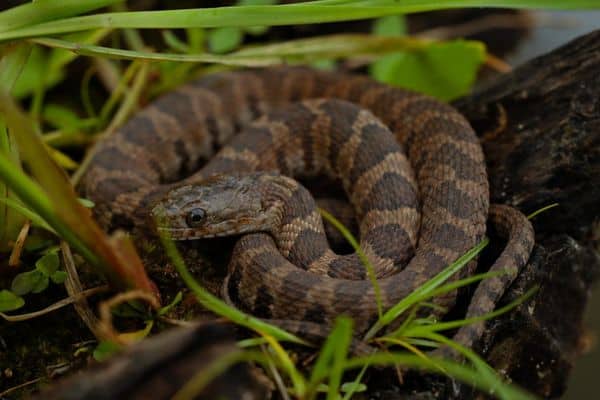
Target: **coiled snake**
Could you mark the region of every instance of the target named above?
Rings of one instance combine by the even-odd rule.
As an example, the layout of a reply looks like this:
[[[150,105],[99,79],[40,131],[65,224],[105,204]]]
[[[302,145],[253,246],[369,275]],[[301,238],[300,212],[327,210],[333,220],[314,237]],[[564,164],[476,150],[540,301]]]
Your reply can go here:
[[[328,247],[321,220],[308,193],[297,182],[273,173],[251,174],[255,171],[274,171],[297,178],[324,175],[340,180],[355,211],[360,228],[362,249],[377,271],[383,308],[387,309],[442,270],[482,240],[488,217],[509,243],[491,269],[508,271],[483,281],[475,292],[466,316],[476,316],[492,310],[500,296],[528,259],[534,240],[532,226],[521,213],[507,206],[490,206],[484,158],[477,137],[466,120],[451,107],[422,95],[380,84],[361,76],[285,67],[214,74],[191,83],[156,100],[98,146],[82,185],[85,195],[96,203],[95,214],[106,227],[147,224],[150,209],[175,239],[246,233],[236,242],[223,292],[230,301],[261,317],[329,324],[341,313],[353,317],[357,332],[364,332],[378,317],[375,291],[357,255],[336,256]],[[461,328],[455,338],[468,346],[483,332],[483,322]],[[455,295],[447,295],[435,301],[442,306],[452,306]],[[236,137],[240,127],[263,115]],[[214,156],[201,171],[182,179]]]

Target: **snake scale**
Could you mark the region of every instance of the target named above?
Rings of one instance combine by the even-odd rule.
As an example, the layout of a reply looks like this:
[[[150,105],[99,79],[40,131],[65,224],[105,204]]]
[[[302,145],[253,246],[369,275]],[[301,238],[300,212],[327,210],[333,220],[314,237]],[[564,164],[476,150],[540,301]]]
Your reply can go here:
[[[223,291],[229,301],[263,318],[304,321],[327,326],[340,314],[354,317],[356,332],[365,332],[378,317],[374,288],[356,254],[337,256],[328,247],[321,220],[306,189],[295,181],[273,172],[300,178],[323,175],[340,181],[355,211],[361,235],[361,248],[375,267],[384,309],[391,307],[481,241],[484,236],[488,217],[499,233],[507,238],[507,245],[490,270],[506,270],[504,274],[487,279],[478,286],[466,314],[470,318],[492,310],[504,291],[527,261],[534,242],[533,227],[519,211],[506,206],[490,205],[484,157],[478,139],[467,121],[451,107],[426,96],[378,83],[367,77],[300,68],[281,67],[257,70],[237,71],[209,75],[163,96],[141,111],[116,132],[99,143],[83,182],[83,194],[96,203],[95,214],[106,228],[148,224],[149,213],[159,217],[176,240],[244,233],[235,245]],[[483,322],[461,327],[455,338],[469,347],[483,333]],[[454,293],[435,299],[438,305],[451,306],[456,297]]]

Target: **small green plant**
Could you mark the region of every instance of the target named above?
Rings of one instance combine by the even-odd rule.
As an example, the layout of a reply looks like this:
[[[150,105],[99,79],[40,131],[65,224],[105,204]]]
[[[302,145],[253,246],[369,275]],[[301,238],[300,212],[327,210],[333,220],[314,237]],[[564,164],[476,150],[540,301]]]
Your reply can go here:
[[[17,274],[13,279],[10,290],[4,289],[0,292],[0,312],[12,311],[20,308],[25,305],[25,300],[21,297],[30,293],[38,293],[42,292],[48,288],[50,282],[57,284],[62,284],[67,277],[66,272],[59,269],[60,263],[56,248],[52,248],[43,255],[36,261],[33,269]]]
[[[50,281],[56,284],[62,284],[67,276],[65,271],[59,270],[60,263],[57,251],[52,251],[47,253],[35,262],[35,268],[29,271],[16,275],[12,282],[11,288],[12,292],[19,296],[29,293],[39,293],[45,290],[48,286]]]
[[[0,312],[4,312],[16,310],[22,307],[25,303],[23,298],[8,290],[2,289],[0,292]]]

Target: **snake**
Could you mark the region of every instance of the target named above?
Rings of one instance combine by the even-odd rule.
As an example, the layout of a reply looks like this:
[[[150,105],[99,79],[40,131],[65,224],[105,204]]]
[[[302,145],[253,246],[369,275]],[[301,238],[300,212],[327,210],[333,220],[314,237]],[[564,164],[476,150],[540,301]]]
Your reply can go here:
[[[447,104],[421,94],[377,82],[366,76],[296,67],[273,67],[211,74],[184,85],[149,104],[115,132],[98,143],[81,186],[84,195],[95,203],[94,214],[106,229],[157,224],[177,240],[241,234],[234,247],[223,288],[223,296],[233,304],[265,319],[295,321],[298,332],[316,326],[331,326],[339,314],[353,317],[355,332],[363,333],[377,321],[381,309],[389,309],[465,254],[484,239],[487,220],[508,243],[489,271],[503,271],[479,283],[467,308],[467,319],[492,311],[501,296],[527,262],[535,240],[532,224],[520,211],[505,205],[490,205],[485,160],[477,135],[463,116]],[[355,212],[360,232],[362,253],[337,255],[329,248],[320,215],[308,190],[294,179],[323,175],[340,182]],[[469,347],[484,333],[483,321],[461,327],[454,337]],[[456,290],[435,298],[435,303],[447,309],[456,302]],[[368,277],[362,256],[372,264],[376,284]],[[470,261],[462,275],[473,273],[475,263]]]

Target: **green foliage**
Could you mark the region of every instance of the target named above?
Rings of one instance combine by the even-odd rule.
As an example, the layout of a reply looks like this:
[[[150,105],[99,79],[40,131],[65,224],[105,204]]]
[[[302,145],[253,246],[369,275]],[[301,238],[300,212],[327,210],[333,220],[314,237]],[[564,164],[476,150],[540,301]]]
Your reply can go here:
[[[406,35],[407,31],[406,20],[403,16],[399,15],[393,15],[389,16],[383,17],[374,21],[373,28],[373,33],[380,36],[402,36]]]
[[[62,80],[64,76],[64,70],[60,69],[55,69],[49,70],[47,65],[48,57],[48,51],[37,46],[32,48],[26,63],[20,73],[19,77],[15,83],[13,94],[16,98],[22,98],[33,93],[38,89],[47,85],[52,86]]]
[[[268,30],[267,26],[259,25],[261,26],[249,26],[242,29],[242,28],[230,26],[218,27],[209,31],[208,36],[208,44],[211,51],[218,54],[226,53],[234,50],[240,46],[243,42],[245,33],[249,33],[253,35],[258,35],[263,34]],[[271,5],[277,2],[273,0],[239,0],[237,3],[238,6],[258,6]]]
[[[10,243],[15,240],[25,221],[23,216],[15,207],[21,207],[21,203],[9,186],[4,181],[0,181],[0,198],[7,201],[0,203],[0,251],[7,251],[11,248]],[[4,46],[5,54],[0,60],[0,91],[11,93],[23,67],[31,50],[31,46],[27,44],[20,44],[11,46]],[[8,165],[17,170],[21,168],[18,147],[14,138],[9,132],[4,119],[0,115],[0,155],[6,159]],[[14,204],[14,208],[6,202]]]
[[[62,284],[67,277],[65,272],[58,269],[60,265],[58,254],[55,252],[49,252],[36,261],[34,269],[16,275],[11,284],[11,291],[16,295],[21,296],[30,293],[39,293],[43,291],[48,287],[50,280],[56,284]]]
[[[59,1],[51,0],[38,0],[15,7],[6,10],[0,13],[0,32],[8,31],[28,24],[35,24],[80,14],[107,6],[116,3],[123,1],[121,0],[88,0],[84,1],[78,0],[63,0]]]
[[[98,345],[93,352],[93,357],[96,361],[101,362],[106,360],[110,358],[121,350],[122,346],[114,342],[110,341],[101,341]]]
[[[556,9],[598,8],[597,0],[446,0],[442,2],[427,0],[408,0],[400,2],[396,0],[321,0],[291,4],[275,5],[254,5],[205,9],[128,12],[120,12],[59,19],[45,23],[24,25],[22,19],[17,25],[11,24],[9,29],[0,29],[0,41],[37,36],[44,36],[103,28],[166,28],[170,29],[188,28],[241,27],[285,25],[355,20],[401,14],[470,6],[475,7],[549,8]],[[11,9],[0,14],[0,27],[6,19],[15,20],[14,16],[4,14]],[[40,6],[40,12],[50,15]],[[54,12],[58,18],[65,15]],[[47,20],[53,17],[44,16]]]
[[[243,32],[239,28],[233,27],[223,27],[221,28],[217,28],[211,31],[208,37],[209,45],[210,50],[216,53],[224,53],[229,52],[237,48],[242,43],[243,37]]]
[[[47,123],[56,128],[70,131],[74,131],[79,129],[83,129],[89,126],[90,122],[89,120],[80,118],[72,109],[62,105],[54,103],[46,103],[42,111],[42,117]]]
[[[11,311],[21,308],[25,303],[23,298],[8,290],[2,289],[4,290],[0,290],[0,312],[4,312]]]
[[[0,64],[6,61],[10,69],[0,74],[7,77],[0,84],[15,97],[20,99],[40,91],[44,91],[54,86],[65,78],[65,66],[78,57],[76,54],[60,49],[47,49],[22,43],[14,49],[6,49],[9,55],[13,53],[13,57],[5,57],[0,60]],[[89,32],[82,32],[66,35],[65,39],[84,44],[94,44],[107,34],[108,30],[96,30]],[[9,81],[11,88],[7,87]]]
[[[158,316],[162,316],[165,315],[171,310],[178,304],[182,301],[183,297],[183,296],[182,292],[178,292],[177,294],[171,302],[165,306],[164,306],[157,310],[157,312],[156,312]]]
[[[24,295],[28,293],[39,293],[45,290],[48,286],[49,282],[49,278],[40,271],[36,269],[29,271],[18,274],[13,280],[11,285],[11,289],[15,294],[20,295]]]
[[[411,52],[401,52],[384,56],[370,67],[370,72],[376,79],[386,83],[411,89],[448,101],[466,94],[474,83],[479,66],[485,59],[486,50],[483,44],[471,41],[457,40],[451,42],[439,43],[432,43],[419,51]]]
[[[341,383],[343,368],[352,336],[352,320],[345,317],[340,317],[337,320],[330,334],[327,338],[320,351],[317,359],[313,367],[308,383],[307,398],[314,394],[319,389],[319,385],[325,378],[329,378],[327,389],[327,399],[335,399],[338,394],[337,390]]]
[[[401,315],[411,308],[415,306],[419,303],[437,294],[436,290],[446,281],[476,257],[487,245],[489,241],[487,238],[470,250],[435,276],[414,290],[412,293],[401,300],[384,313],[382,317],[369,329],[365,336],[366,340],[372,339],[377,332],[394,321]]]
[[[474,41],[457,40],[448,42],[433,42],[424,43],[417,49],[397,51],[384,55],[371,64],[369,71],[374,78],[382,82],[422,92],[446,101],[454,99],[467,93],[474,82],[480,65],[484,62],[486,54],[484,44]],[[376,20],[373,26],[373,33],[379,36],[386,36],[397,37],[406,35],[406,26],[404,18],[397,16],[388,16]]]

